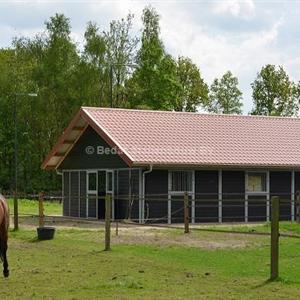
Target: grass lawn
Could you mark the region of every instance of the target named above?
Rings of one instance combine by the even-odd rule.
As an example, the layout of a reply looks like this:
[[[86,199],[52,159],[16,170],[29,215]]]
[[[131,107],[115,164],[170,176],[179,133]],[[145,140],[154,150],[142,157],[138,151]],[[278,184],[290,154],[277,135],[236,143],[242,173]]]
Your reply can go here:
[[[39,205],[37,200],[20,199],[18,200],[19,206],[18,205],[19,210],[19,214],[22,215],[38,215],[39,210],[38,205]],[[49,216],[52,215],[62,215],[62,206],[63,205],[58,202],[56,202],[44,201],[44,214]],[[8,199],[8,201],[10,209],[10,214],[13,214],[14,210],[13,199]]]
[[[9,279],[0,278],[0,287],[1,299],[296,299],[300,298],[300,240],[293,238],[280,238],[280,269],[281,279],[276,282],[267,282],[269,274],[269,236],[254,236],[214,232],[194,231],[190,234],[184,235],[180,229],[143,229],[132,227],[130,228],[120,228],[120,234],[117,238],[112,232],[112,252],[103,252],[104,233],[102,229],[96,230],[58,228],[55,240],[39,242],[35,240],[36,232],[32,229],[23,229],[17,232],[10,232],[9,257],[11,275]],[[291,225],[295,229],[300,230],[300,225]]]
[[[206,228],[199,228],[200,231],[205,230],[215,232],[224,232],[249,233],[266,234],[266,233],[270,234],[271,230],[271,223],[256,224],[247,223],[249,224],[241,225],[221,225],[209,226]],[[300,239],[300,224],[299,224],[295,222],[286,222],[282,221],[279,225],[281,235],[290,235],[299,236]]]

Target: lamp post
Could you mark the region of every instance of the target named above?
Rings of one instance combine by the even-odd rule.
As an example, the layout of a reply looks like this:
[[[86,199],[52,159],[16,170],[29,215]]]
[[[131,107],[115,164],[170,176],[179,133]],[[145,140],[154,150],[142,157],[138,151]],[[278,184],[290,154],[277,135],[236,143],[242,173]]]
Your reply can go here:
[[[18,217],[18,166],[18,126],[17,105],[17,100],[18,96],[38,97],[36,93],[15,93],[14,102],[14,151],[15,170],[14,179],[14,230],[18,230],[19,226]]]

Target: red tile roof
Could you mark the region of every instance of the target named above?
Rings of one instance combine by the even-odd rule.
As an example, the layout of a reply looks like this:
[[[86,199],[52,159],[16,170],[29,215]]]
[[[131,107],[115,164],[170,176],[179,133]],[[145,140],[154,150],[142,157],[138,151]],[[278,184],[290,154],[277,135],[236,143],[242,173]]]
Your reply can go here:
[[[122,156],[129,166],[147,165],[151,164],[161,166],[174,166],[181,167],[194,165],[198,167],[207,166],[215,167],[220,166],[243,167],[280,167],[295,168],[300,167],[300,119],[294,118],[226,115],[174,112],[138,110],[102,108],[83,107],[79,114],[92,127],[112,146],[116,145],[123,151]],[[44,162],[43,168],[49,168],[49,160]],[[60,142],[56,146],[56,152],[59,147]]]

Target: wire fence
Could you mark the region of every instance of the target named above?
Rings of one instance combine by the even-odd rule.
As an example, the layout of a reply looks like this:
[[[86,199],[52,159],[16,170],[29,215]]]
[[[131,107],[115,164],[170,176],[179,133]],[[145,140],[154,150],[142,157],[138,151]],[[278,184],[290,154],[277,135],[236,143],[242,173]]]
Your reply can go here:
[[[294,221],[299,218],[299,193],[270,193],[262,195],[235,193],[201,193],[197,194],[186,194],[188,206],[188,216],[189,222],[193,224],[200,223],[248,222],[266,222],[270,221],[271,211],[271,198],[277,195],[280,199],[280,220],[287,220]],[[111,216],[113,221],[121,221],[125,220],[145,224],[166,223],[171,224],[184,222],[184,194],[148,194],[145,198],[138,195],[127,195],[111,195]],[[88,194],[86,195],[74,195],[71,197],[63,197],[60,193],[44,194],[19,194],[17,199],[27,199],[31,200],[33,204],[42,197],[45,202],[61,204],[61,210],[58,214],[58,209],[54,212],[46,206],[45,211],[45,216],[57,214],[56,215],[68,218],[77,218],[89,220],[104,220],[105,216],[105,195]],[[39,216],[38,204],[23,210],[19,208],[19,216]],[[13,198],[14,195],[5,194],[5,198]],[[11,207],[11,214],[13,211],[13,207]]]
[[[63,195],[62,197],[61,192],[52,192],[50,193],[46,193],[48,194],[42,193],[43,197],[45,201],[53,202],[57,202],[62,204],[63,200]],[[34,200],[38,201],[41,194],[41,193],[18,193],[17,198],[20,200],[24,199],[29,200]],[[12,193],[8,193],[2,192],[3,196],[7,199],[12,199],[16,196]]]
[[[116,236],[119,231],[119,223],[124,224],[127,219],[127,225],[136,224],[143,226],[166,226],[170,228],[183,228],[177,226],[169,227],[171,223],[184,223],[184,233],[190,233],[190,223],[194,224],[206,222],[214,223],[229,222],[246,222],[257,221],[262,222],[271,221],[270,232],[248,232],[240,231],[193,228],[193,230],[207,230],[231,233],[270,235],[271,239],[270,247],[271,251],[270,260],[270,280],[276,280],[279,275],[279,236],[285,237],[300,238],[300,234],[280,234],[279,229],[279,220],[299,221],[300,201],[299,193],[281,193],[260,195],[222,194],[153,194],[146,197],[140,197],[136,195],[114,195],[110,194],[104,195],[90,194],[82,196],[78,195],[65,197],[41,194],[26,195],[21,197],[33,202],[38,202],[39,230],[44,229],[45,220],[44,205],[45,201],[57,201],[62,210],[62,216],[66,218],[70,217],[91,220],[105,220],[105,233],[104,238],[106,251],[111,250],[111,224],[113,220],[116,225]],[[18,198],[14,196],[14,205],[18,204]],[[15,221],[16,217],[14,210]]]

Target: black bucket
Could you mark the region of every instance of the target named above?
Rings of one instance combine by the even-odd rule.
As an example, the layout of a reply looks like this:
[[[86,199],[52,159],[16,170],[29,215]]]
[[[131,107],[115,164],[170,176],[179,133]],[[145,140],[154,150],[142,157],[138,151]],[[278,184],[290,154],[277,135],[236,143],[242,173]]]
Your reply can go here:
[[[55,228],[53,227],[38,227],[37,230],[38,239],[41,240],[50,240],[54,238],[55,230]]]

